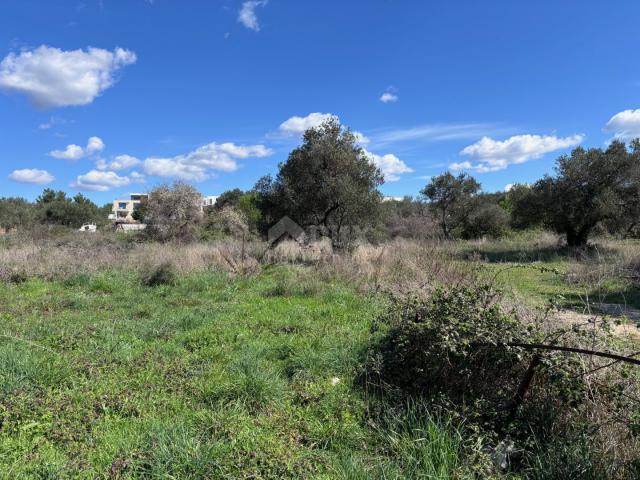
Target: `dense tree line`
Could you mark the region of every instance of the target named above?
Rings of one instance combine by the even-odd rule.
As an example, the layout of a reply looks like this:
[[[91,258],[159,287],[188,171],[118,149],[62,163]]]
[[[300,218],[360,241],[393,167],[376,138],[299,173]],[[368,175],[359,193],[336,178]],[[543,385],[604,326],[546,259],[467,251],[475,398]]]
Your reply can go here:
[[[21,198],[0,198],[0,227],[6,230],[31,228],[35,225],[43,225],[52,226],[56,225],[74,228],[78,228],[85,223],[105,224],[112,205],[106,205],[101,208],[85,196],[79,193],[73,197],[69,197],[65,192],[45,189],[39,197],[33,203]]]
[[[133,213],[135,219],[149,223],[160,239],[204,237],[233,234],[266,236],[269,228],[285,216],[317,235],[329,237],[336,248],[347,246],[357,238],[379,241],[398,236],[412,238],[440,237],[444,239],[498,237],[511,231],[532,228],[547,228],[563,235],[570,247],[584,247],[594,232],[630,237],[640,235],[640,139],[628,145],[615,140],[607,148],[576,148],[570,154],[558,157],[553,175],[546,175],[532,185],[515,185],[507,192],[485,193],[476,179],[465,173],[454,175],[449,172],[433,177],[421,191],[419,197],[385,201],[377,188],[384,182],[383,175],[359,145],[354,134],[334,119],[306,131],[301,144],[279,166],[277,176],[263,176],[250,191],[235,189],[221,193],[216,203],[201,215],[198,190],[179,181],[172,186],[162,185],[151,191],[150,201]],[[86,222],[105,223],[111,205],[100,208],[81,194],[69,198],[64,192],[46,189],[34,203],[18,198],[0,198],[0,228],[22,228],[37,224],[77,227]]]

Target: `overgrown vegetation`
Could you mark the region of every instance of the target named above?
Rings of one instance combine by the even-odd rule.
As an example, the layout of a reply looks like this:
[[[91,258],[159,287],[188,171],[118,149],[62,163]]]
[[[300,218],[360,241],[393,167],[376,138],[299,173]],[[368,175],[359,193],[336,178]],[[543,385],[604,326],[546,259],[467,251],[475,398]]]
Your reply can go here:
[[[202,207],[199,191],[183,182],[156,187],[134,213],[134,219],[149,225],[141,234],[126,234],[103,229],[92,235],[72,231],[80,224],[106,218],[106,212],[84,197],[46,190],[34,204],[17,198],[0,201],[0,478],[226,478],[631,479],[640,477],[639,400],[640,244],[637,240],[639,143],[613,143],[605,149],[577,150],[558,160],[557,174],[530,185],[515,185],[509,192],[483,193],[474,177],[446,173],[431,179],[417,199],[383,199],[377,189],[383,178],[353,134],[334,119],[305,133],[303,144],[292,152],[275,179],[263,177],[251,191],[224,191],[215,206]],[[285,214],[307,229],[304,239],[268,238],[265,233]]]

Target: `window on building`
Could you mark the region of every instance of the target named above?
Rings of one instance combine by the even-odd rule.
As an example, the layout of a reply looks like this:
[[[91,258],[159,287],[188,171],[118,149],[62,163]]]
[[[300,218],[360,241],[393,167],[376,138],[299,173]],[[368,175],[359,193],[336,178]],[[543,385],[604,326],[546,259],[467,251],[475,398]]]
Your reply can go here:
[[[127,203],[125,202],[119,202],[118,207],[119,209],[126,210],[127,208]]]

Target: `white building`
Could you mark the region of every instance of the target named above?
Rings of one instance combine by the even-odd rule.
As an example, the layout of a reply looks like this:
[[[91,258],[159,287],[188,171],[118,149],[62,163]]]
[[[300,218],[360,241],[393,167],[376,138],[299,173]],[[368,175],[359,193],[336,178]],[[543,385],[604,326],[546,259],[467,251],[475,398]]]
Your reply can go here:
[[[118,222],[133,222],[134,220],[132,215],[136,207],[141,204],[142,201],[148,198],[148,193],[131,193],[128,200],[113,200],[112,213],[107,217],[111,220]]]
[[[206,207],[214,206],[217,200],[218,196],[206,196],[202,198],[201,205],[201,210],[202,210]]]
[[[111,220],[117,223],[130,223],[135,222],[133,215],[134,210],[140,205],[142,201],[148,198],[148,193],[131,193],[128,199],[113,200],[112,213],[107,217]],[[215,206],[218,196],[206,196],[201,198],[200,206],[200,210],[204,211],[205,207]]]

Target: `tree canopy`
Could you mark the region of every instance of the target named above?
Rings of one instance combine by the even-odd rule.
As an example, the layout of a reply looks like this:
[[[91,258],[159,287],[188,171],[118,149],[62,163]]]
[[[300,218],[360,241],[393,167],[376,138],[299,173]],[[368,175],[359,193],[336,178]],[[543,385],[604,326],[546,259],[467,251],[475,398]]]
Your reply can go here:
[[[260,202],[263,208],[270,210],[268,215],[274,223],[280,216],[287,215],[303,227],[316,227],[321,234],[330,237],[335,246],[345,246],[355,228],[368,226],[377,218],[382,197],[377,188],[383,183],[383,176],[358,145],[354,135],[349,129],[342,127],[336,119],[330,119],[319,126],[306,131],[301,145],[290,153],[286,162],[280,164],[276,180],[264,176],[254,189],[262,195]]]
[[[448,239],[452,238],[452,229],[458,226],[462,223],[466,207],[468,207],[471,199],[475,196],[480,189],[480,184],[472,177],[465,173],[455,176],[448,171],[438,176],[432,178],[431,180],[420,192],[427,201],[430,209],[437,216],[444,238]]]
[[[634,141],[629,149],[623,142],[614,141],[605,149],[596,148],[586,149],[580,147],[573,150],[570,155],[565,155],[558,158],[553,176],[547,175],[535,183],[529,191],[520,192],[520,196],[514,205],[514,215],[531,223],[537,222],[566,236],[567,244],[573,247],[585,246],[593,230],[601,223],[626,224],[628,229],[637,224],[640,213],[640,142]]]

